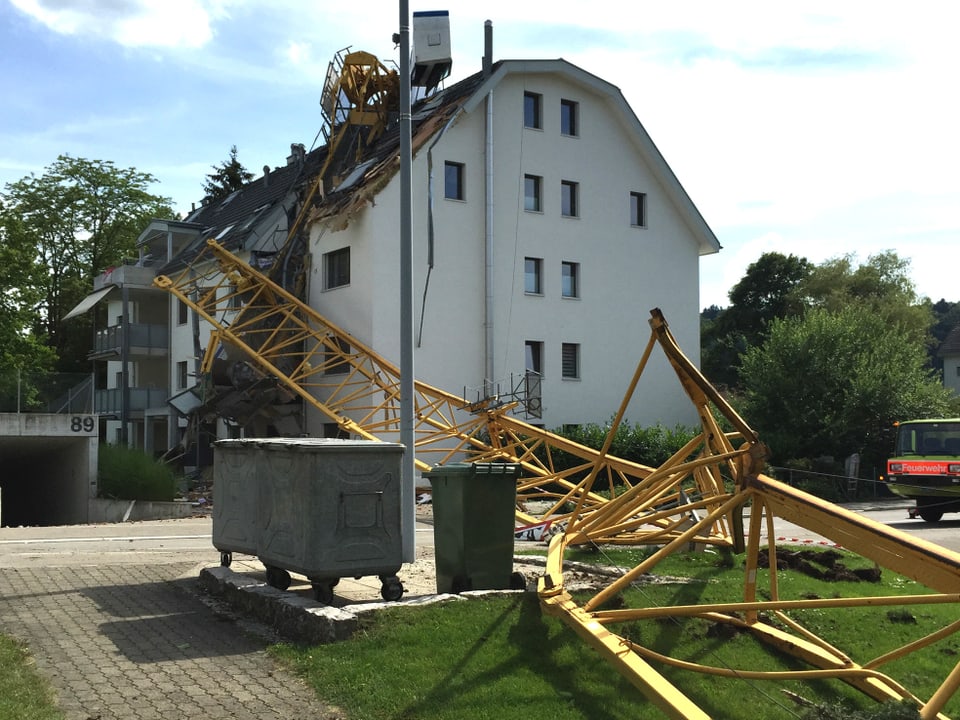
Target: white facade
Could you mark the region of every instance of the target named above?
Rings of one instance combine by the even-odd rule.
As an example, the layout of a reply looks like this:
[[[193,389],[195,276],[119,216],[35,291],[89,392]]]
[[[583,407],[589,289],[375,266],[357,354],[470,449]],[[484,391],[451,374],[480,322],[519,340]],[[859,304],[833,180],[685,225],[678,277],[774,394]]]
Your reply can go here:
[[[648,340],[650,309],[660,307],[686,355],[699,364],[699,256],[719,250],[716,240],[616,88],[563,61],[502,62],[475,94],[467,98],[455,121],[420,149],[413,161],[413,228],[416,331],[415,370],[418,380],[455,394],[484,385],[488,360],[492,366],[490,378],[504,389],[530,365],[527,343],[540,343],[543,417],[529,421],[549,427],[607,421],[616,412]],[[377,195],[374,203],[353,216],[345,230],[312,227],[310,303],[321,313],[396,364],[399,357],[399,178],[397,174]],[[627,413],[627,420],[643,424],[694,424],[696,416],[666,360],[655,351]],[[325,263],[329,253],[349,247],[349,284],[325,289]],[[486,242],[492,242],[492,347],[487,344],[485,325]],[[463,199],[445,199],[444,170],[446,162],[462,165]],[[433,168],[434,267],[428,278],[428,154]],[[525,209],[524,176],[539,177],[541,208],[533,211]],[[525,92],[539,97],[541,128],[524,127]],[[540,292],[525,292],[525,259],[540,263]],[[563,264],[576,270],[577,297],[562,297],[561,282]],[[646,204],[643,226],[631,225],[631,193],[641,194]],[[577,197],[573,217],[562,214],[561,184]],[[561,133],[561,105],[572,112],[577,124],[572,134]],[[487,233],[487,172],[492,172],[492,225]],[[488,102],[492,102],[492,131],[488,133]]]

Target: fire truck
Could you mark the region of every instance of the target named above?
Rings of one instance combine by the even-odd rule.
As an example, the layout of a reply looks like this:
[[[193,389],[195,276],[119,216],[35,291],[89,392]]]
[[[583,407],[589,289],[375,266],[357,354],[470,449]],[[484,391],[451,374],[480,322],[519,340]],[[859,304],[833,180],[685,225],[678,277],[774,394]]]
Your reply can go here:
[[[917,506],[916,510],[922,519],[928,522],[939,522],[944,512],[960,512],[960,418],[947,419],[930,419],[905,421],[898,424],[894,455],[887,462],[886,484],[891,491],[900,496],[916,500]]]

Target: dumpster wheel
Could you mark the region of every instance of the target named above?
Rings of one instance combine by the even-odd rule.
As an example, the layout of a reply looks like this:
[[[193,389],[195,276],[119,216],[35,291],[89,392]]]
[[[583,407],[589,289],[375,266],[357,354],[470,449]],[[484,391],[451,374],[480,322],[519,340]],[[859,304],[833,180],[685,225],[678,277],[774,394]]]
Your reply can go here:
[[[284,591],[288,589],[291,583],[291,577],[288,571],[278,567],[266,565],[266,580],[269,585],[279,590]]]
[[[221,552],[220,557],[220,562],[221,566],[225,567],[229,567],[232,563],[232,552]]]
[[[331,579],[311,579],[313,593],[315,600],[323,604],[328,605],[332,603],[334,596],[334,588],[339,582],[339,578]]]
[[[396,575],[390,576],[381,576],[381,595],[384,600],[389,601],[397,601],[402,597],[404,590],[402,583]]]

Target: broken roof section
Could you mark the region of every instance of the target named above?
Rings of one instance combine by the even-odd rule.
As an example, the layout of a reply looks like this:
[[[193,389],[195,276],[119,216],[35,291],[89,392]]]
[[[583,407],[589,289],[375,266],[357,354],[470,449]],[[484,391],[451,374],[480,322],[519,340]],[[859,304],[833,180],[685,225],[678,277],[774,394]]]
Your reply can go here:
[[[302,191],[317,177],[326,157],[326,147],[307,153],[303,145],[293,144],[285,165],[271,169],[266,165],[263,175],[223,198],[212,200],[207,198],[182,221],[176,224],[180,239],[172,256],[166,253],[167,222],[153,221],[138,239],[138,245],[159,257],[166,257],[170,260],[159,270],[163,274],[187,265],[203,248],[210,238],[231,251],[242,249],[265,252],[276,252],[286,237],[292,214],[296,212]],[[270,224],[276,232],[267,232],[263,221],[273,217],[277,220]]]
[[[412,109],[412,149],[414,154],[447,125],[461,111],[472,112],[495,87],[511,74],[538,75],[559,75],[599,96],[630,130],[636,149],[659,180],[674,203],[687,219],[688,225],[697,240],[701,256],[720,251],[720,243],[690,198],[617,87],[562,59],[552,60],[506,60],[493,64],[489,73],[479,72],[416,104]],[[365,156],[362,167],[348,176],[340,186],[335,186],[322,203],[311,212],[310,221],[325,221],[331,230],[340,230],[382,190],[399,170],[399,129],[395,124]]]
[[[333,231],[347,227],[353,217],[368,205],[399,171],[400,131],[398,117],[394,117],[383,133],[360,156],[348,152],[327,163],[327,145],[306,153],[302,145],[293,145],[286,165],[270,171],[223,199],[205,203],[186,218],[183,223],[204,228],[163,271],[186,265],[201,251],[208,239],[214,239],[229,250],[242,249],[265,252],[280,251],[289,230],[296,223],[304,197],[311,197],[306,222],[324,222]],[[470,112],[507,76],[514,73],[558,75],[599,95],[631,130],[636,147],[680,210],[684,213],[699,243],[700,255],[718,252],[720,244],[637,118],[617,87],[562,59],[552,60],[511,60],[494,63],[488,73],[479,72],[416,103],[412,109],[412,148],[414,155],[462,111]],[[262,220],[282,207],[283,230],[265,236]],[[326,166],[322,191],[312,197],[308,192]],[[345,144],[354,145],[348,137]]]

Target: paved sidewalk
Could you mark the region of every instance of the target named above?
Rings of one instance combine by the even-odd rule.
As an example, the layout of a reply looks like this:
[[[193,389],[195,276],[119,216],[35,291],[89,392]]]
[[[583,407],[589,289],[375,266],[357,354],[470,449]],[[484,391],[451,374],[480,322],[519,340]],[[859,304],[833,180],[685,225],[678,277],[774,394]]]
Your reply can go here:
[[[67,720],[164,720],[184,718],[247,720],[309,718],[332,720],[345,716],[317,701],[305,684],[275,665],[265,651],[267,640],[242,630],[238,624],[213,611],[193,591],[197,583],[197,567],[193,562],[175,564],[74,566],[38,568],[0,568],[0,631],[26,641],[41,673],[52,682]]]

